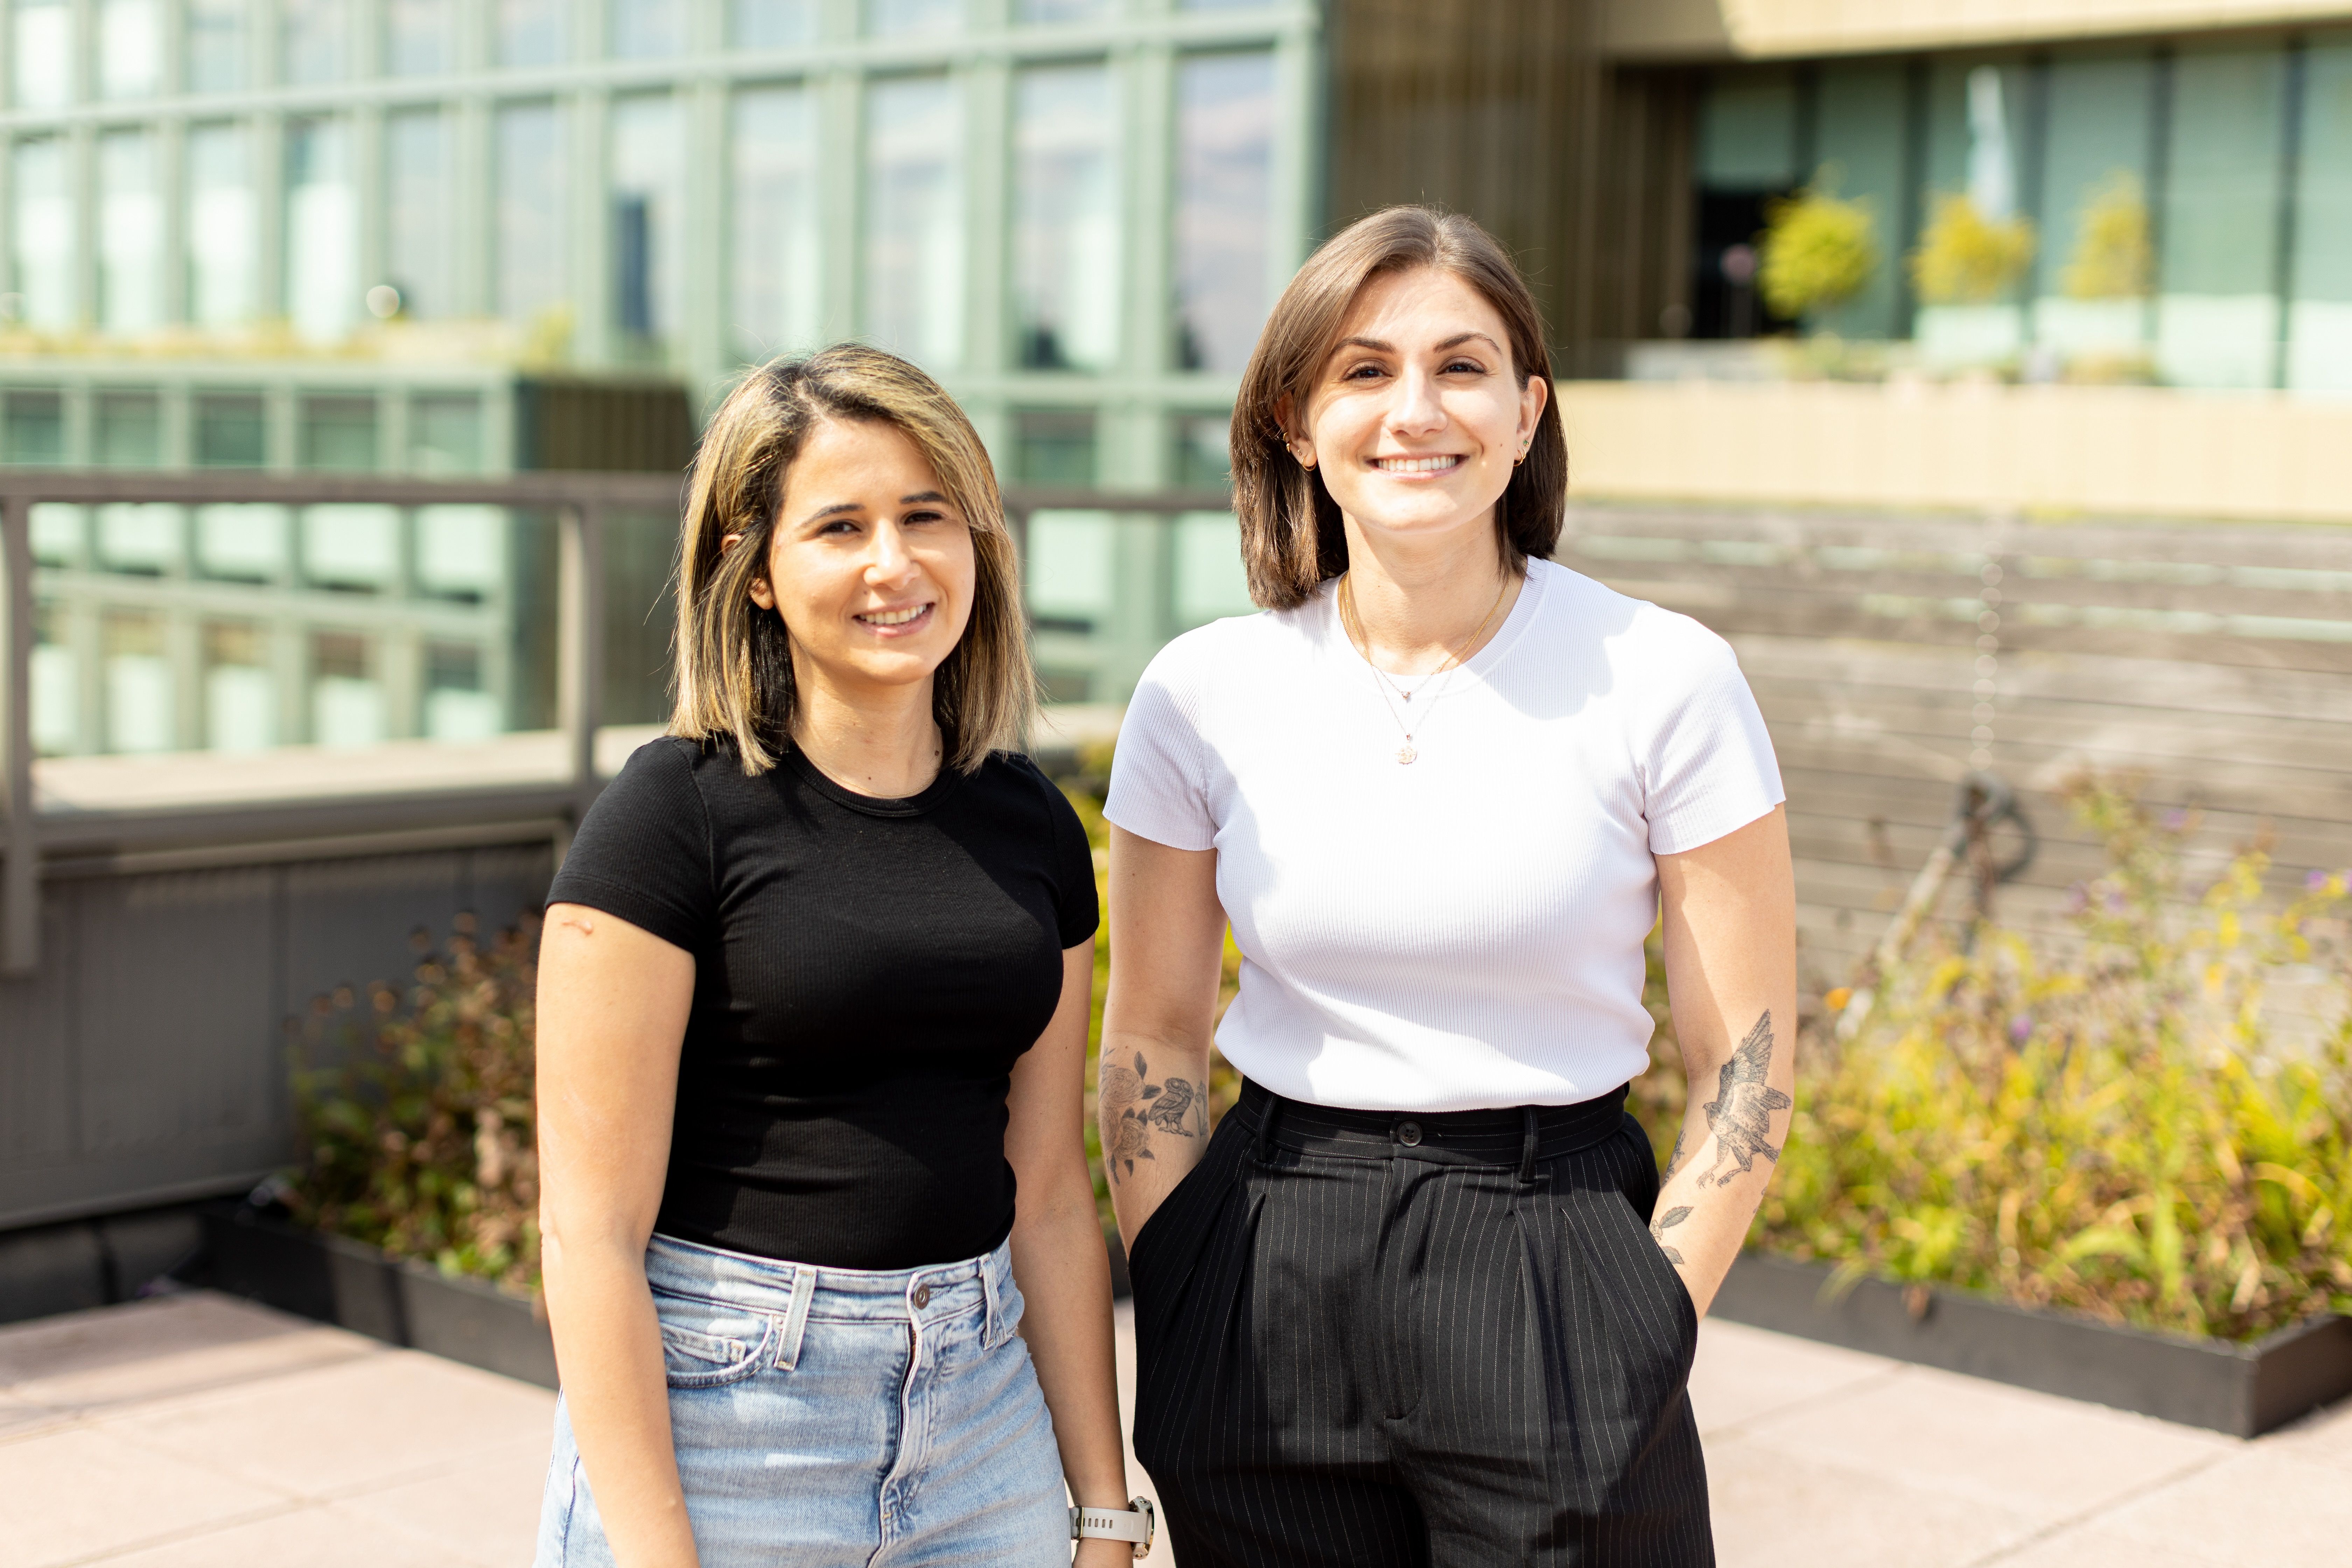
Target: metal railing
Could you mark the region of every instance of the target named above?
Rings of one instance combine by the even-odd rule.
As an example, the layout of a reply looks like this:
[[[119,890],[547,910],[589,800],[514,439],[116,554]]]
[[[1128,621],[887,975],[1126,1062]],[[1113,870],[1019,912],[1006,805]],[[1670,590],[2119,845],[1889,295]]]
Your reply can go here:
[[[43,858],[101,847],[127,868],[126,852],[145,849],[141,863],[177,863],[195,852],[215,859],[279,858],[306,847],[353,853],[380,839],[385,847],[482,834],[499,825],[575,823],[601,788],[595,745],[604,705],[605,541],[614,514],[675,513],[682,500],[683,481],[675,476],[613,473],[546,473],[458,479],[208,471],[143,472],[0,468],[0,572],[6,579],[0,620],[5,628],[5,721],[0,721],[0,975],[30,975],[39,963]],[[395,812],[382,799],[307,810],[300,802],[151,814],[142,822],[110,821],[102,845],[80,828],[72,843],[36,808],[32,710],[37,572],[31,522],[33,508],[47,501],[96,507],[113,503],[436,506],[482,505],[552,514],[558,525],[555,633],[555,725],[562,745],[562,776],[552,785],[436,792],[434,809]],[[1165,522],[1185,513],[1226,510],[1231,500],[1223,489],[1135,493],[1037,487],[1007,492],[1006,511],[1026,559],[1030,517],[1039,511],[1066,510],[1152,517]]]

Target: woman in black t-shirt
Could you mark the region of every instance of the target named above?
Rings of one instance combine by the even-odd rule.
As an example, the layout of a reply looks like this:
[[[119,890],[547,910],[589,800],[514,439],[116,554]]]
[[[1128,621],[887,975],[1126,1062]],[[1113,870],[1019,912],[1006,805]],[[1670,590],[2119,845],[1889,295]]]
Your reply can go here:
[[[537,1552],[540,1565],[1066,1563],[1074,1533],[1088,1568],[1129,1560],[1149,1511],[1129,1509],[1115,1400],[1108,1266],[1081,1142],[1080,1109],[1097,912],[1091,853],[1069,804],[1016,752],[1034,699],[1012,545],[984,450],[960,409],[919,370],[878,351],[845,346],[752,374],[717,414],[698,457],[678,574],[677,702],[669,735],[638,751],[585,818],[550,893],[538,1007],[545,1292],[564,1385]]]

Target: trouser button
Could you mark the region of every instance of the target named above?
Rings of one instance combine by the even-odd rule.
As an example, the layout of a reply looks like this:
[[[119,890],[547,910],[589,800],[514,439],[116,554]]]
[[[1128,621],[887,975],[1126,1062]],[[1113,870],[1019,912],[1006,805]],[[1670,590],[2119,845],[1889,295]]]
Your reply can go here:
[[[927,1307],[931,1297],[931,1288],[927,1284],[917,1286],[912,1297],[913,1305],[918,1310]]]
[[[1398,1141],[1408,1147],[1416,1146],[1422,1142],[1423,1132],[1417,1121],[1407,1120],[1399,1124],[1396,1134]]]

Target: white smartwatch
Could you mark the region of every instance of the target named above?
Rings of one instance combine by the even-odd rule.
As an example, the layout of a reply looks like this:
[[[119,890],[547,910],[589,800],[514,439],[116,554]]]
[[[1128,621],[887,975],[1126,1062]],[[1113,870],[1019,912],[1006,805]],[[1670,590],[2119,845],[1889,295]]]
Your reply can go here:
[[[1108,1539],[1131,1542],[1134,1558],[1140,1559],[1149,1553],[1155,1535],[1156,1519],[1151,1501],[1139,1495],[1130,1500],[1129,1509],[1117,1510],[1073,1506],[1069,1510],[1072,1540]]]

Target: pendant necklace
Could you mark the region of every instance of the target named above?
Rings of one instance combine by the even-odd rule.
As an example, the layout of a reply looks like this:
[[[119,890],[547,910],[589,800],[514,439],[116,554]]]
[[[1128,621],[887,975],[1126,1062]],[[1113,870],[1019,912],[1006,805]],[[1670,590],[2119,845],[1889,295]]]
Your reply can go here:
[[[1375,679],[1376,694],[1402,734],[1402,743],[1392,755],[1399,765],[1409,765],[1419,758],[1413,732],[1434,708],[1465,661],[1465,655],[1449,650],[1449,658],[1439,668],[1424,675],[1411,689],[1399,684],[1373,663],[1368,651],[1370,639],[1362,635],[1352,600],[1350,574],[1341,574],[1336,599],[1343,631]],[[1489,609],[1462,647],[1475,648],[1501,605],[1510,581],[1507,574]],[[1418,721],[1410,722],[1391,699],[1391,692],[1409,707],[1417,694],[1426,694]]]

